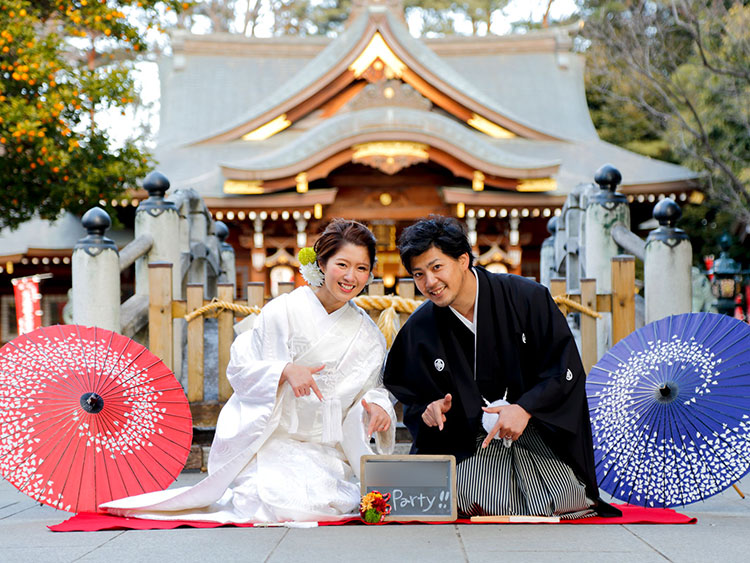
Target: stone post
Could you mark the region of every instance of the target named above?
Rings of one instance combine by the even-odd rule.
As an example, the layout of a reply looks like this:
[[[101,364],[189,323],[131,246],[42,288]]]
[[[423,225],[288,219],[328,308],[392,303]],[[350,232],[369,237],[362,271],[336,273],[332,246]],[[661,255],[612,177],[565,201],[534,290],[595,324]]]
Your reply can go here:
[[[540,283],[548,288],[550,287],[550,281],[552,277],[557,277],[555,259],[555,238],[558,221],[558,217],[554,216],[547,222],[547,229],[550,234],[543,242],[540,253]]]
[[[645,306],[645,322],[649,323],[670,315],[685,313],[692,311],[692,280],[691,276],[692,256],[692,248],[688,235],[682,230],[674,227],[681,216],[681,208],[672,199],[664,199],[654,206],[653,216],[661,225],[649,234],[646,241],[644,264]]]
[[[610,260],[619,254],[619,249],[611,234],[612,228],[617,224],[621,224],[630,230],[630,217],[629,208],[626,196],[615,191],[622,179],[619,171],[610,165],[605,165],[596,172],[595,179],[600,188],[598,192],[590,195],[585,213],[586,278],[596,278],[598,291],[602,293],[611,293],[612,281]]]
[[[580,189],[574,189],[568,196],[566,205],[561,218],[564,223],[567,236],[564,249],[566,257],[565,262],[566,291],[569,293],[580,290],[580,238],[581,224],[583,217],[583,213],[580,204]]]
[[[178,299],[182,298],[180,268],[181,264],[179,232],[179,213],[174,203],[163,199],[170,185],[168,179],[160,173],[155,171],[149,174],[144,181],[143,185],[150,197],[138,206],[135,218],[135,238],[147,232],[152,235],[154,243],[149,253],[136,261],[136,294],[149,295],[148,263],[157,261],[168,262],[173,265],[172,288],[173,298]]]
[[[211,219],[209,214],[208,222],[209,233],[206,238],[207,254],[207,259],[206,280],[205,285],[206,289],[205,294],[207,299],[211,299],[217,296],[218,287],[216,283],[224,283],[219,279],[222,273],[221,258],[221,243],[216,232],[216,222]]]
[[[178,209],[174,202],[165,199],[165,195],[170,186],[168,179],[156,170],[145,178],[143,185],[150,197],[138,206],[135,218],[135,237],[148,232],[153,238],[153,245],[150,252],[136,261],[136,294],[150,295],[159,289],[149,289],[149,263],[160,262],[172,264],[171,277],[171,293],[172,299],[178,300],[183,298],[183,285],[181,247],[187,233],[181,230],[181,221]],[[187,384],[182,377],[183,367],[182,356],[183,342],[186,338],[185,322],[181,319],[174,319],[172,329],[173,340],[172,347],[172,355],[174,361],[171,367],[177,379],[183,384]]]
[[[104,236],[105,231],[111,226],[111,220],[107,212],[97,206],[84,213],[82,223],[88,234],[76,243],[72,256],[72,285],[73,323],[89,326],[95,326],[120,333],[120,265],[118,249],[112,240]]]
[[[207,266],[209,251],[207,240],[209,231],[210,219],[201,199],[191,197],[187,203],[189,210],[189,250],[191,259],[187,274],[187,283],[198,283],[204,285],[204,296],[208,298],[207,270]]]
[[[215,232],[219,242],[220,270],[219,283],[229,283],[233,285],[233,298],[236,298],[236,277],[235,254],[234,250],[231,245],[225,242],[229,234],[229,230],[225,223],[221,221],[215,221],[214,226]]]
[[[601,294],[612,294],[612,259],[619,255],[619,249],[612,236],[612,228],[619,223],[630,229],[630,216],[627,197],[615,191],[622,178],[620,172],[611,165],[604,165],[595,174],[595,182],[599,187],[598,191],[588,193],[585,215],[585,277],[596,279],[597,292]],[[612,345],[612,315],[604,312],[597,326],[597,350],[600,358]]]

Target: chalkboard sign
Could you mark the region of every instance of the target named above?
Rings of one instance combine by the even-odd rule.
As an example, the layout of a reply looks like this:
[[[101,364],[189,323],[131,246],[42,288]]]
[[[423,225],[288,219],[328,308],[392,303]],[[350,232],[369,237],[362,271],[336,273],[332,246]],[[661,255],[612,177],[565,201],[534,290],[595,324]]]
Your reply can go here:
[[[390,494],[391,513],[385,520],[406,521],[410,520],[433,521],[452,521],[457,519],[456,495],[456,464],[455,457],[451,455],[373,455],[361,457],[361,491],[363,495],[375,490]]]

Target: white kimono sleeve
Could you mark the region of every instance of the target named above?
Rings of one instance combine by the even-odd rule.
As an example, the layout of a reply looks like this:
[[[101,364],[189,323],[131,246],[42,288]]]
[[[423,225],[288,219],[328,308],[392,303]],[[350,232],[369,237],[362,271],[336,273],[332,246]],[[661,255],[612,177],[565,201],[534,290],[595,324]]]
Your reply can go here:
[[[369,417],[361,403],[363,398],[369,403],[375,404],[384,409],[391,419],[388,431],[374,433],[376,449],[379,454],[392,454],[395,442],[395,435],[396,415],[387,390],[382,385],[382,359],[384,354],[385,344],[383,340],[381,353],[373,356],[380,359],[367,367],[372,370],[361,392],[355,400],[345,417],[342,426],[343,438],[341,445],[357,478],[360,479],[360,459],[362,455],[374,455],[367,432]],[[376,328],[371,337],[382,339],[380,332]]]
[[[230,361],[227,370],[227,376],[234,392],[220,413],[208,463],[209,474],[217,469],[238,453],[248,448],[269,425],[276,401],[281,374],[284,368],[291,360],[287,344],[289,336],[285,299],[280,297],[268,303],[257,318],[253,329],[238,336],[232,344]]]

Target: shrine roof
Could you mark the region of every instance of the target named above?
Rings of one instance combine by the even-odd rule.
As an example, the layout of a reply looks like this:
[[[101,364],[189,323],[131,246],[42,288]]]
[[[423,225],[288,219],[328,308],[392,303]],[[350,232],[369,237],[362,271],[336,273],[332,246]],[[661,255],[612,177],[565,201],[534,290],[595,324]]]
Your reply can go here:
[[[452,119],[437,113],[401,107],[380,107],[338,114],[324,121],[274,150],[253,157],[236,160],[223,159],[219,164],[222,168],[246,171],[245,179],[264,179],[275,176],[295,174],[309,168],[313,160],[319,161],[341,150],[348,149],[354,144],[381,140],[421,142],[451,153],[474,168],[481,169],[493,174],[518,178],[547,176],[556,173],[560,160],[554,157],[536,158],[527,151],[506,152],[501,143],[493,144],[488,136],[472,130]]]
[[[597,137],[586,106],[583,88],[583,59],[569,51],[569,40],[564,30],[531,33],[524,36],[423,40],[412,37],[404,23],[390,11],[380,13],[369,10],[353,21],[345,31],[333,40],[322,38],[287,38],[253,39],[225,35],[195,36],[182,34],[175,37],[173,57],[161,61],[162,87],[161,127],[159,137],[160,145],[187,144],[211,138],[255,120],[275,117],[274,110],[301,99],[352,62],[375,31],[381,32],[389,46],[408,66],[432,85],[477,108],[486,108],[485,118],[495,114],[549,138],[586,139]]]

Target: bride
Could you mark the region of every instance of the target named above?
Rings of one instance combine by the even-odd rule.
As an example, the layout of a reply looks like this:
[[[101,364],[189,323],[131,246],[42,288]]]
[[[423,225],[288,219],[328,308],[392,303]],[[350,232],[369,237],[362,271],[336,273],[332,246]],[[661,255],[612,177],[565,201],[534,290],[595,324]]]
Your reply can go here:
[[[238,336],[232,346],[227,376],[235,392],[220,413],[208,464],[208,477],[194,486],[143,494],[102,504],[100,508],[114,514],[149,519],[182,519],[221,522],[268,522],[337,520],[356,514],[360,497],[359,474],[360,455],[371,454],[370,437],[374,435],[379,453],[390,453],[393,449],[395,416],[387,391],[381,385],[381,368],[385,352],[385,339],[366,313],[350,301],[364,289],[374,265],[376,242],[372,232],[356,221],[336,220],[330,223],[313,247],[317,258],[303,272],[309,285],[269,301],[255,321],[253,329]]]

